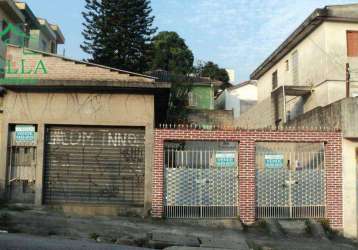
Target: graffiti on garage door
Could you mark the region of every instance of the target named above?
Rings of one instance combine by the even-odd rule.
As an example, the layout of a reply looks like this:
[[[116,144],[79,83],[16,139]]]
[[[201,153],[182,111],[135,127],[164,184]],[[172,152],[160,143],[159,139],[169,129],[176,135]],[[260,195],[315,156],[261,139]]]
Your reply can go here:
[[[77,126],[59,127],[49,127],[47,131],[47,137],[45,183],[45,202],[50,203],[66,203],[70,202],[123,204],[138,205],[143,204],[144,196],[144,129],[140,128],[84,127]]]

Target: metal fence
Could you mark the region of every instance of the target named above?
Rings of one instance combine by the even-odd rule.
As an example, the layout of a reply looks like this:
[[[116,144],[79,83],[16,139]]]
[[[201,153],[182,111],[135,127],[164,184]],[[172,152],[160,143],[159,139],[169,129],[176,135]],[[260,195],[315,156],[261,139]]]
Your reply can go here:
[[[257,145],[256,150],[256,163],[257,169],[256,173],[257,215],[258,218],[325,218],[325,178],[324,147],[322,144],[275,144],[262,143]]]
[[[223,218],[236,217],[238,214],[238,192],[237,151],[224,151],[216,149],[210,150],[183,149],[165,148],[165,162],[165,216],[169,218]]]

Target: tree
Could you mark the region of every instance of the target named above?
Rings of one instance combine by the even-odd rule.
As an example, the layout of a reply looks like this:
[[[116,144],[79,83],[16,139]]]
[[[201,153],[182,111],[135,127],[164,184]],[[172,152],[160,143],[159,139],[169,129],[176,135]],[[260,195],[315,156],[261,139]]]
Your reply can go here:
[[[212,79],[221,81],[224,83],[228,83],[229,81],[229,77],[228,73],[225,69],[221,68],[216,64],[210,61],[208,62],[206,62],[203,66],[203,64],[199,62],[199,64],[196,71],[197,71],[198,74],[204,77],[209,77]]]
[[[194,58],[192,51],[188,47],[183,39],[175,32],[164,31],[159,33],[153,38],[152,47],[152,60],[151,67],[153,70],[160,69],[176,74],[187,74],[192,71]]]
[[[82,14],[85,20],[84,25],[83,35],[85,40],[81,47],[83,51],[91,55],[90,62],[106,65],[112,67],[119,68],[131,71],[142,72],[148,69],[148,59],[150,42],[153,35],[157,29],[152,27],[154,18],[151,13],[150,1],[146,0],[86,0],[85,10]]]

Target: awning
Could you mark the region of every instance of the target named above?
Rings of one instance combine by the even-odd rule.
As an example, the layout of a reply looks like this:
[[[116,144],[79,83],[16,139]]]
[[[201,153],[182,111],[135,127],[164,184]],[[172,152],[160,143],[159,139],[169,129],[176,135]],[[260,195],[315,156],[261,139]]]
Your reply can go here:
[[[271,92],[272,95],[276,95],[276,94],[284,92],[285,96],[303,96],[310,95],[313,91],[313,90],[312,86],[305,86],[299,85],[301,86],[289,85],[284,85],[278,87]]]

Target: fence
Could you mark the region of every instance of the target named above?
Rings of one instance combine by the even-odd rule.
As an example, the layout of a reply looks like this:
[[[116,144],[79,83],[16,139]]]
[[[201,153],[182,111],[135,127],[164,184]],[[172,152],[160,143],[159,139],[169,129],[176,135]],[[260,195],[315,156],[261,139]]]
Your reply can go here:
[[[324,216],[329,219],[332,227],[336,229],[342,229],[342,142],[342,136],[340,131],[283,131],[261,130],[215,130],[193,129],[180,127],[175,129],[165,128],[155,130],[155,149],[153,175],[152,212],[152,217],[163,217],[169,213],[168,209],[166,183],[166,172],[165,143],[172,141],[182,142],[185,141],[197,141],[216,142],[220,141],[229,142],[234,142],[238,144],[238,194],[234,197],[237,201],[240,219],[247,224],[253,223],[257,217],[257,191],[259,191],[256,185],[257,178],[256,149],[257,144],[261,142],[270,143],[314,143],[323,145],[324,161],[324,175],[325,189],[323,193],[325,206],[324,211]],[[291,213],[295,213],[295,206],[292,206]],[[304,208],[299,212],[304,214]],[[312,214],[316,210],[312,209]]]

